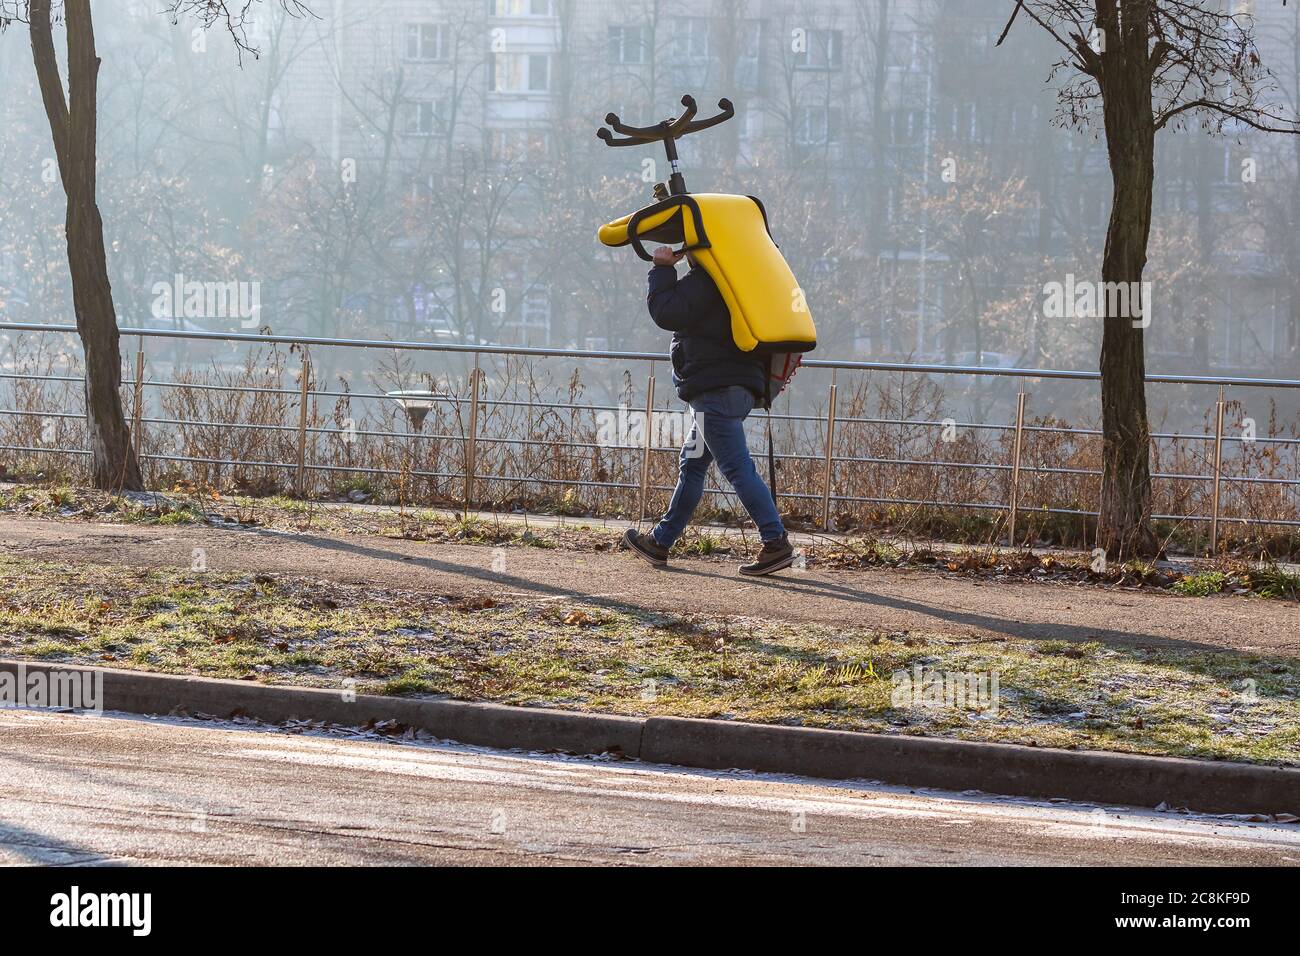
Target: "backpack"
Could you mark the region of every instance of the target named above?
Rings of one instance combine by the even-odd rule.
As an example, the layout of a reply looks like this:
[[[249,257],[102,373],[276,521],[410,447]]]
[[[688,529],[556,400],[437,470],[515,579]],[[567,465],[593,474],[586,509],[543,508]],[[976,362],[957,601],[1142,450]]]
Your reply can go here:
[[[777,503],[777,493],[775,459],[772,436],[770,413],[774,400],[782,394],[802,364],[802,353],[794,352],[773,352],[768,354],[768,373],[766,383],[766,393],[762,406],[767,413],[765,417],[768,465],[769,488],[773,497],[774,503]]]
[[[803,353],[785,352],[773,352],[768,355],[767,391],[762,407],[770,411],[773,403],[786,389],[802,363]]]

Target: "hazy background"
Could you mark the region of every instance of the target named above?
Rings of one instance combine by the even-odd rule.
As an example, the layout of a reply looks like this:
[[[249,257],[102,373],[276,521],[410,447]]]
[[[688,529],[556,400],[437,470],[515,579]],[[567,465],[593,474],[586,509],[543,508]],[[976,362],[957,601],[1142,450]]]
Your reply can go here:
[[[1056,52],[1031,23],[1020,22],[1000,49],[992,46],[1012,6],[1007,0],[625,0],[311,0],[312,17],[291,18],[275,3],[253,4],[244,31],[261,56],[241,55],[228,35],[170,21],[148,0],[102,0],[95,5],[101,72],[99,193],[120,325],[241,330],[238,316],[179,317],[156,308],[154,285],[175,280],[258,283],[261,326],[277,333],[661,351],[667,343],[644,314],[644,265],[628,250],[604,250],[594,238],[598,225],[649,202],[652,182],[668,175],[660,148],[607,149],[593,134],[608,110],[639,126],[675,113],[685,92],[710,116],[720,95],[736,102],[735,120],[680,144],[689,189],[754,193],[767,204],[773,232],[804,287],[821,335],[816,357],[1095,369],[1099,323],[1041,317],[1044,282],[1097,278],[1111,185],[1097,131],[1059,128],[1049,74]],[[1147,337],[1149,370],[1300,377],[1300,137],[1246,133],[1213,139],[1194,129],[1160,133],[1152,259],[1154,318]],[[63,203],[56,177],[44,175],[53,154],[23,28],[0,38],[0,316],[17,322],[70,322],[70,288],[62,243]],[[1293,108],[1300,92],[1300,4],[1255,3],[1261,55],[1278,76],[1280,101]],[[1095,386],[1053,387],[1053,404],[1080,420],[1095,415]],[[357,381],[374,374],[375,353],[348,353],[328,371]],[[972,396],[973,413],[988,414],[1016,387],[1008,382]],[[459,361],[427,355],[420,360],[432,374],[459,374]],[[150,355],[151,363],[206,356],[171,344]],[[1156,420],[1166,411],[1159,388],[1151,395]],[[1245,159],[1253,160],[1255,182],[1242,182]],[[624,370],[605,366],[609,389]]]

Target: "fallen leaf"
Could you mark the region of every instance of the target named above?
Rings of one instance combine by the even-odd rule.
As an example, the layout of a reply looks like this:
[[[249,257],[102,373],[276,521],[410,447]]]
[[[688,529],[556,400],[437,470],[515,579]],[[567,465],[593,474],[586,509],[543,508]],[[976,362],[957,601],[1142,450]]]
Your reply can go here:
[[[470,596],[454,600],[452,604],[453,609],[462,612],[485,610],[497,607],[499,603],[495,599],[485,596]]]

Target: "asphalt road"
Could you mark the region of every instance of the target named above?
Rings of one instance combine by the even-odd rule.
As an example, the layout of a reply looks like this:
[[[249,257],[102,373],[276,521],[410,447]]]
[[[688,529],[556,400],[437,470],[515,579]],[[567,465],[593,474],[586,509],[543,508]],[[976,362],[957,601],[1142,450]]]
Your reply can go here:
[[[708,773],[654,765],[486,751],[428,743],[392,743],[358,737],[294,734],[262,727],[0,710],[0,862],[11,864],[486,864],[509,865],[611,864],[1206,864],[1295,865],[1300,862],[1300,824],[1256,824],[1145,810],[1108,808],[739,773]]]
[[[887,569],[790,571],[764,580],[738,576],[735,559],[693,558],[674,561],[672,571],[656,571],[630,554],[519,547],[503,548],[410,541],[362,535],[338,537],[265,531],[22,519],[0,516],[0,551],[32,560],[189,569],[195,548],[203,549],[207,566],[214,571],[243,571],[458,594],[481,593],[514,600],[584,600],[618,606],[714,615],[742,615],[782,620],[975,636],[1096,641],[1116,646],[1142,646],[1286,656],[1300,655],[1300,606],[1294,603],[1239,597],[1196,598],[1165,593],[1022,581],[989,582],[928,571]]]

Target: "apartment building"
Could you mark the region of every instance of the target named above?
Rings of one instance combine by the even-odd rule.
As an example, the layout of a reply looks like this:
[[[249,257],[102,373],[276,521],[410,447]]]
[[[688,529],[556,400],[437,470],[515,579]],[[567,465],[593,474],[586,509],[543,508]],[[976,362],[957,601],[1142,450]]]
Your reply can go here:
[[[158,101],[160,82],[176,86],[167,135],[148,134],[194,179],[230,187],[260,177],[269,196],[305,167],[321,182],[354,182],[364,190],[361,212],[326,194],[308,208],[276,208],[280,223],[312,218],[352,256],[343,272],[334,248],[263,291],[279,327],[367,329],[381,334],[543,345],[652,347],[658,338],[643,318],[638,265],[625,253],[603,251],[593,238],[596,225],[643,203],[668,170],[656,149],[608,149],[593,134],[609,110],[638,125],[675,113],[682,93],[693,93],[706,113],[724,95],[736,103],[736,119],[679,145],[689,187],[761,194],[777,238],[804,283],[826,345],[845,356],[1086,365],[1095,349],[1095,329],[1055,327],[1034,314],[1035,291],[1064,272],[1095,274],[1109,211],[1110,183],[1104,146],[1095,134],[1053,127],[1058,102],[1047,80],[1057,52],[1042,31],[1020,22],[1002,48],[994,45],[1009,12],[1003,0],[315,0],[311,17],[287,18],[277,4],[259,4],[241,26],[262,57],[238,70],[225,37],[202,38],[134,0],[104,24],[106,115],[118,115],[125,76]],[[1300,209],[1287,198],[1296,192],[1296,138],[1236,131],[1217,139],[1193,131],[1160,134],[1152,264],[1163,316],[1147,334],[1152,367],[1300,371]],[[1300,102],[1293,56],[1300,24],[1292,8],[1258,4],[1260,54],[1276,68],[1284,95]],[[256,202],[235,203],[223,194],[203,201],[232,219],[231,235]],[[318,274],[339,288],[308,298],[298,289]],[[148,64],[162,49],[170,54],[166,71]]]

